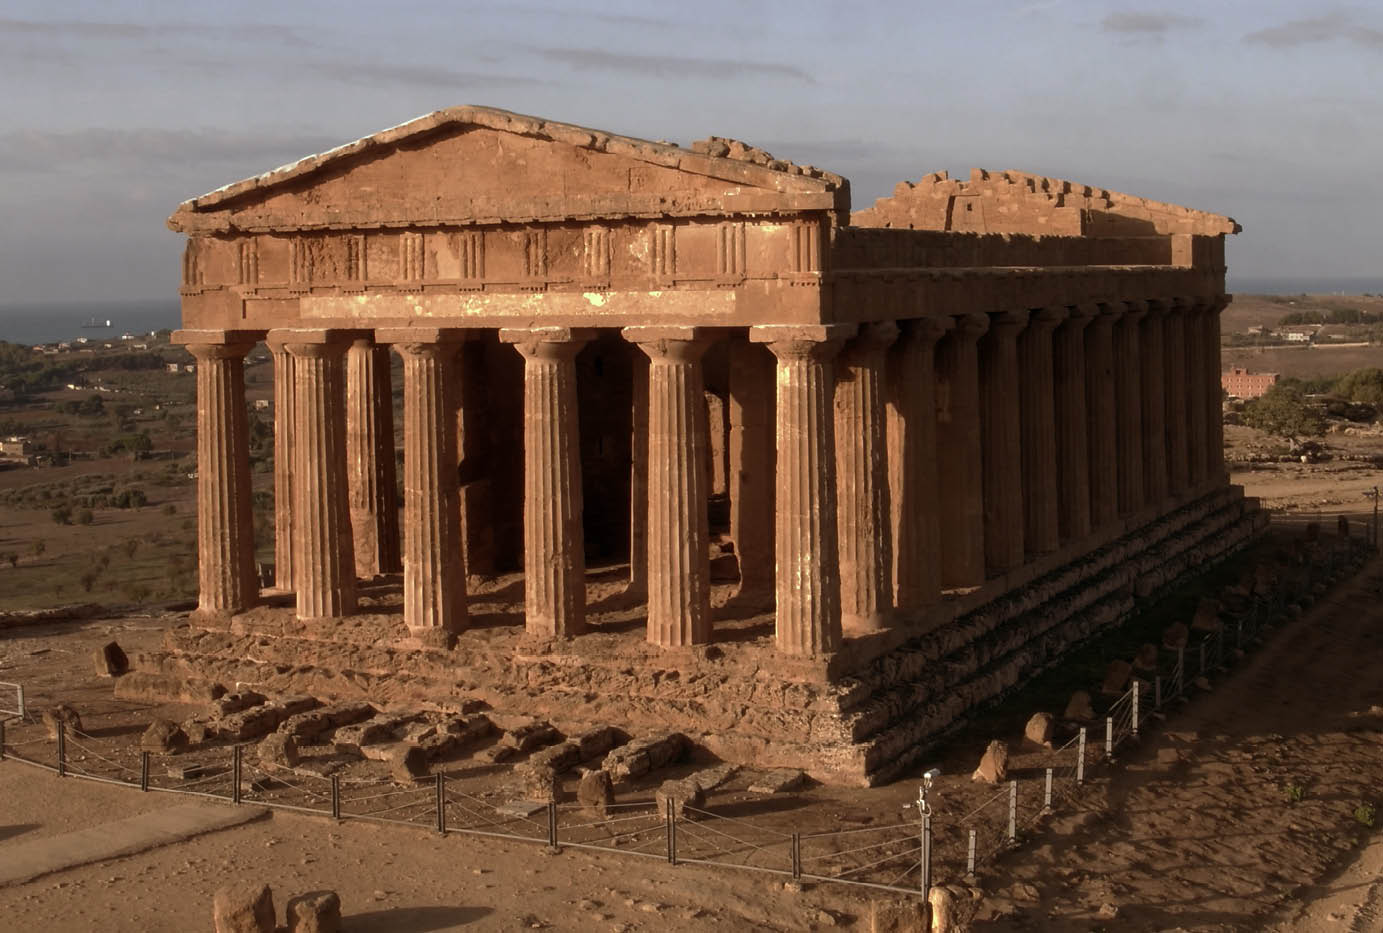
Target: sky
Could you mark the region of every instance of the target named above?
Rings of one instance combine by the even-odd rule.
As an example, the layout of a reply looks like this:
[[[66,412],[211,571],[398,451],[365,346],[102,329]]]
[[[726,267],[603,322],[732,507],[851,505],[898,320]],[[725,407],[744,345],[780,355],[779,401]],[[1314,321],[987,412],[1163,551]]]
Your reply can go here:
[[[683,143],[713,135],[739,138],[799,163],[811,163],[850,177],[856,209],[890,193],[895,183],[941,169],[964,176],[972,166],[1035,172],[1233,216],[1245,227],[1227,248],[1231,278],[1381,276],[1377,216],[1383,203],[1383,7],[1284,0],[950,2],[697,0],[480,2],[186,2],[0,0],[0,304],[174,298],[180,270],[181,240],[163,222],[182,200],[444,107],[478,103],[634,136]]]

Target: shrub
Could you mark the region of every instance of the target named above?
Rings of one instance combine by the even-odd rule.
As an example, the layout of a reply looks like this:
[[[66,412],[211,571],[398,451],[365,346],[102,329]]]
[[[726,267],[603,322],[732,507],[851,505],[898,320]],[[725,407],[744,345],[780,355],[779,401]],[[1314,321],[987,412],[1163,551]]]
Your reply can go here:
[[[1353,814],[1355,820],[1364,827],[1371,828],[1375,825],[1376,815],[1375,807],[1371,804],[1367,803],[1362,803],[1354,809]]]
[[[69,525],[72,521],[72,508],[66,504],[52,509],[50,514],[54,522],[61,525]]]
[[[76,513],[75,519],[78,524],[83,525],[91,525],[94,520],[94,514],[92,510],[88,508],[83,508]]]

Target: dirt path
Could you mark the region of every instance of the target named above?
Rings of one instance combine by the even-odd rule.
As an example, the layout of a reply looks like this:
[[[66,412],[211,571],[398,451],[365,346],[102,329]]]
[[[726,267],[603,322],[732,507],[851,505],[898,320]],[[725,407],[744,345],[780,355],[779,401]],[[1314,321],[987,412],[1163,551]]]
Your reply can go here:
[[[1170,718],[1076,804],[1077,812],[1059,815],[1029,849],[1015,853],[987,878],[986,930],[1261,930],[1276,921],[1284,929],[1322,929],[1317,925],[1293,926],[1294,918],[1315,918],[1308,904],[1328,892],[1369,906],[1356,912],[1378,914],[1378,893],[1336,884],[1370,834],[1354,815],[1361,803],[1379,807],[1383,773],[1383,686],[1376,672],[1383,629],[1377,603],[1383,594],[1383,560],[1374,559],[1362,572],[1298,619],[1270,635],[1266,647]],[[1367,860],[1383,860],[1377,845],[1367,851]],[[1361,931],[1376,929],[1361,915]]]

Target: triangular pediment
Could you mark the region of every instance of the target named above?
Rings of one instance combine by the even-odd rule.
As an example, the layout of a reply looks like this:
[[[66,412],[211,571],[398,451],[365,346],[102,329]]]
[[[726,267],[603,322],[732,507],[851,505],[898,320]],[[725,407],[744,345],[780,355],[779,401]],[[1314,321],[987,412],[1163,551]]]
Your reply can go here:
[[[785,162],[744,144],[714,138],[689,148],[626,137],[487,108],[459,107],[441,111],[185,202],[169,219],[171,229],[189,233],[210,233],[539,222],[581,219],[848,210],[848,185],[837,175]]]

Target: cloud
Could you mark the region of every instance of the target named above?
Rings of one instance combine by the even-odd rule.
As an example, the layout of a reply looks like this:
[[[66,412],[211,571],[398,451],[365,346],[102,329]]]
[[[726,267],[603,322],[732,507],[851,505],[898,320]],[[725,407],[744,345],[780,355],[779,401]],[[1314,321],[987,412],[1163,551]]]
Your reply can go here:
[[[1383,49],[1383,30],[1357,23],[1343,13],[1336,12],[1328,14],[1290,21],[1279,26],[1262,29],[1244,36],[1244,41],[1276,48],[1288,48],[1315,43],[1343,40],[1371,49]]]
[[[788,65],[727,59],[662,55],[642,55],[595,49],[561,48],[544,48],[534,50],[546,60],[567,65],[578,70],[607,71],[662,78],[729,79],[754,76],[784,78],[811,85],[816,83],[812,76],[798,67]]]
[[[545,85],[551,82],[531,77],[478,72],[457,71],[443,67],[426,65],[397,65],[348,62],[311,62],[302,66],[307,70],[335,81],[372,85],[382,84],[445,88],[480,88]]]
[[[1109,13],[1100,23],[1101,31],[1133,36],[1161,37],[1174,30],[1190,28],[1202,23],[1202,19],[1171,12],[1130,11]]]
[[[51,172],[94,165],[116,177],[130,165],[165,171],[178,167],[194,168],[235,165],[274,165],[339,146],[341,139],[309,134],[261,132],[230,132],[215,130],[114,129],[95,127],[62,131],[27,129],[0,134],[0,172]]]
[[[240,24],[206,25],[190,23],[169,23],[147,24],[131,22],[101,22],[70,20],[24,20],[0,17],[0,35],[35,36],[58,39],[133,40],[172,36],[207,38],[226,38],[261,42],[270,41],[304,45],[311,43],[297,30],[272,24]]]

